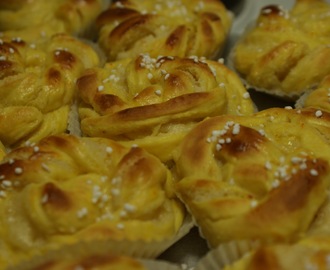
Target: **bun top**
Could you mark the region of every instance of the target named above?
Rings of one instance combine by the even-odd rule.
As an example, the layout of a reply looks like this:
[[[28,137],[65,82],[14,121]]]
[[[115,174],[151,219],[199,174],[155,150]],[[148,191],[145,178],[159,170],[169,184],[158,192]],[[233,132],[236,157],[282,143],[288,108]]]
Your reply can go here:
[[[56,248],[61,245],[83,241],[98,240],[121,241],[160,241],[174,237],[181,226],[185,214],[183,208],[174,195],[172,179],[168,170],[158,159],[139,148],[126,148],[115,142],[106,139],[96,138],[80,138],[69,135],[48,136],[33,146],[19,148],[12,151],[5,157],[0,165],[1,179],[1,213],[4,217],[1,222],[0,236],[3,242],[2,249],[14,262],[18,258],[33,254],[39,254],[49,249]]]
[[[251,87],[264,92],[287,99],[295,100],[307,90],[317,85],[324,77],[330,73],[330,64],[323,59],[329,59],[330,53],[330,40],[329,36],[330,26],[330,17],[326,15],[330,12],[330,5],[324,1],[320,0],[301,0],[296,2],[293,8],[289,12],[275,5],[265,6],[261,11],[255,25],[251,26],[237,43],[231,54],[233,66],[241,75]]]
[[[155,270],[178,270],[182,269],[179,265],[165,261],[150,259],[142,259],[135,257],[119,254],[116,250],[110,249],[106,242],[101,240],[102,241],[81,242],[71,245],[61,247],[59,250],[50,251],[41,256],[37,256],[11,267],[5,270],[71,270],[75,269],[94,270]]]
[[[218,116],[203,121],[188,134],[182,144],[176,156],[177,171],[180,179],[176,187],[180,198],[187,204],[202,232],[212,247],[234,240],[257,240],[263,242],[285,242],[299,239],[309,226],[318,210],[327,197],[327,188],[329,184],[330,170],[328,162],[329,158],[329,144],[326,136],[321,131],[329,133],[329,128],[322,130],[329,124],[314,123],[299,111],[275,108],[262,111],[252,116]],[[314,109],[314,117],[320,121],[329,123],[330,117],[329,113],[323,112],[323,116],[319,116]]]
[[[85,68],[93,67],[99,64],[99,57],[92,47],[73,37],[66,34],[58,34],[49,39],[47,39],[34,43],[28,42],[18,37],[10,39],[5,37],[0,40],[0,139],[7,148],[15,147],[23,144],[28,141],[35,142],[48,135],[60,133],[66,131],[69,108],[72,104],[75,91],[75,81],[81,74]]]
[[[62,32],[75,35],[82,35],[89,31],[97,15],[103,10],[104,2],[103,0],[82,0],[78,1],[72,0],[48,1],[38,0],[31,1],[25,0],[16,0],[12,1],[0,0],[0,31],[6,31],[6,34],[19,36],[24,39],[32,41],[46,36],[51,37],[53,34]]]
[[[197,0],[147,1],[131,0],[133,1],[114,1],[109,8],[98,16],[97,23],[99,29],[99,44],[105,50],[109,60],[112,60],[135,57],[142,53],[149,53],[153,58],[161,55],[182,57],[194,55],[199,56],[204,56],[209,58],[216,57],[223,48],[231,26],[232,16],[221,2],[216,0],[203,1],[203,2]]]
[[[207,117],[223,114],[244,115],[251,115],[254,111],[253,102],[238,76],[221,63],[196,57],[185,58],[165,56],[153,59],[150,55],[144,54],[132,59],[126,59],[109,63],[103,68],[88,69],[77,82],[78,94],[82,101],[79,108],[81,123],[81,129],[86,136],[93,136],[106,137],[122,141],[127,141],[146,147],[162,159],[170,158],[174,144],[182,138],[192,126]]]

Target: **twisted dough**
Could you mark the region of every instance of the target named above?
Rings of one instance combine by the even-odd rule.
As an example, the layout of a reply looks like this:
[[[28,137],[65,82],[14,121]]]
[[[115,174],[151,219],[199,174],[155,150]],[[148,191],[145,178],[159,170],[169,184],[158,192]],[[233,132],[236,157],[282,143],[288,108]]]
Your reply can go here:
[[[92,48],[80,41],[65,34],[59,34],[38,43],[29,43],[19,38],[0,40],[0,139],[6,147],[15,147],[27,141],[34,142],[48,135],[60,133],[66,130],[69,111],[75,91],[75,80],[80,76],[82,71],[86,68],[96,66],[99,62],[98,56]]]
[[[99,28],[99,43],[106,53],[110,61],[119,59],[136,57],[141,53],[150,53],[151,56],[156,57],[160,55],[185,57],[193,55],[202,56],[209,58],[214,58],[222,51],[231,26],[232,16],[221,2],[216,0],[201,1],[195,0],[184,0],[164,1],[160,0],[152,1],[146,1],[133,0],[129,1],[113,1],[109,9],[100,14],[97,20],[97,24]]]
[[[275,108],[262,111],[252,116],[219,116],[205,120],[192,130],[186,137],[175,159],[180,180],[176,187],[178,195],[187,205],[210,245],[214,247],[225,242],[246,240],[251,241],[258,240],[262,242],[285,242],[299,239],[309,227],[321,205],[327,197],[327,189],[330,183],[330,170],[329,163],[330,147],[328,142],[317,127],[322,125],[305,119],[305,114],[299,111]],[[323,116],[318,116],[314,111],[314,118],[321,122],[329,122],[330,114],[323,112]]]
[[[259,17],[256,23],[237,44],[233,50],[232,55],[233,66],[250,85],[260,91],[263,91],[283,98],[295,100],[307,90],[318,85],[321,80],[328,74],[330,74],[330,64],[327,60],[330,56],[330,18],[328,14],[330,11],[330,5],[324,1],[320,0],[297,0],[295,5],[292,10],[288,13],[276,6],[267,6],[262,9]]]
[[[198,122],[207,117],[224,114],[253,114],[254,107],[248,93],[237,76],[222,64],[218,62],[195,57],[189,58],[168,57],[152,58],[148,55],[141,55],[131,60],[127,59],[108,63],[103,69],[97,68],[88,70],[77,82],[78,93],[83,102],[80,107],[81,128],[84,134],[93,137],[106,137],[131,144],[136,144],[147,149],[163,160],[171,159],[172,150],[189,130]]]
[[[35,0],[31,1],[25,0],[16,0],[14,1],[0,0],[0,31],[4,31],[11,36],[18,36],[26,40],[32,41],[38,38],[47,36],[47,38],[57,33],[62,33],[62,32],[75,35],[82,35],[89,31],[94,21],[103,8],[105,1],[101,0],[63,0],[51,1]]]
[[[181,226],[185,214],[183,208],[174,195],[172,177],[169,171],[158,159],[139,148],[126,148],[111,140],[99,138],[80,138],[65,134],[47,137],[34,146],[19,148],[9,153],[0,164],[1,179],[0,190],[0,198],[1,202],[0,211],[2,216],[0,229],[1,241],[1,260],[7,262],[14,262],[22,257],[46,251],[62,245],[75,243],[79,241],[102,240],[129,241],[125,251],[130,252],[131,248],[131,242],[142,240],[138,248],[143,250],[142,244],[152,241],[162,241],[175,236]]]

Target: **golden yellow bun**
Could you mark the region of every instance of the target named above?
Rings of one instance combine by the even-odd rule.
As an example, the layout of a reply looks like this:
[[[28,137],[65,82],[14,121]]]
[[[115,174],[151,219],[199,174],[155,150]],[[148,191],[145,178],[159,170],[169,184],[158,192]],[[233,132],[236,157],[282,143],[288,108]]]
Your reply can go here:
[[[104,68],[96,68],[87,70],[77,83],[78,93],[83,102],[80,106],[81,127],[83,134],[93,137],[106,137],[130,144],[136,144],[146,149],[164,160],[171,159],[172,150],[181,140],[186,133],[197,123],[206,117],[224,114],[239,114],[248,115],[254,113],[254,107],[249,95],[237,75],[220,63],[215,61],[196,58],[163,57],[156,59],[152,58],[148,55],[142,55],[131,60],[127,59],[108,63]]]
[[[313,116],[319,122],[313,122],[300,111],[277,108],[273,108],[259,112],[252,116],[220,116],[207,119],[200,123],[188,134],[177,152],[175,159],[179,181],[176,186],[177,194],[188,207],[200,228],[202,233],[212,248],[230,242],[246,241],[250,242],[257,241],[262,243],[283,242],[295,241],[301,237],[309,227],[320,207],[325,202],[330,181],[330,170],[329,163],[330,153],[329,142],[322,132],[324,127],[322,122],[330,122],[330,114],[325,112],[323,117]]]
[[[67,125],[69,111],[75,92],[75,82],[85,68],[93,67],[99,64],[98,54],[88,45],[66,34],[58,34],[50,38],[37,43],[29,43],[19,38],[11,39],[0,39],[0,139],[6,147],[15,147],[28,141],[35,142],[45,136],[65,132]]]
[[[111,140],[100,138],[82,138],[64,134],[45,138],[33,146],[18,148],[7,154],[0,164],[1,179],[0,190],[1,199],[0,214],[4,217],[0,222],[1,256],[0,260],[3,264],[16,262],[22,258],[56,248],[62,245],[75,243],[80,241],[105,240],[119,242],[114,245],[117,250],[121,243],[126,241],[126,249],[122,252],[129,252],[134,242],[139,241],[138,250],[144,250],[144,245],[154,241],[154,249],[164,241],[175,237],[182,225],[185,213],[183,208],[174,195],[172,177],[169,171],[158,159],[139,148],[127,148]]]
[[[290,270],[294,269],[320,269],[324,270],[329,269],[330,236],[329,235],[324,237],[319,237],[307,238],[297,243],[291,245],[287,244],[281,244],[270,246],[263,246],[254,251],[239,261],[223,268],[223,270]],[[201,266],[198,270],[205,270]],[[214,269],[206,268],[210,270]]]
[[[96,22],[99,29],[99,36],[98,41],[100,45],[106,52],[110,61],[119,59],[136,57],[141,53],[150,53],[151,56],[156,57],[160,55],[185,57],[190,55],[203,56],[210,58],[217,57],[224,47],[232,22],[232,14],[226,10],[225,6],[220,1],[214,0],[203,1],[195,0],[177,0],[169,2],[160,0],[154,1],[148,1],[132,0],[130,1],[114,1],[108,9],[99,15]]]
[[[330,111],[330,75],[324,78],[318,86],[314,90],[307,92],[297,100],[295,107],[298,108],[302,108],[311,107],[321,109],[321,110]]]
[[[54,34],[63,32],[75,35],[82,35],[89,31],[96,18],[103,9],[105,0],[81,0],[83,1],[67,0],[50,1],[36,0],[32,1],[24,0],[6,1],[8,0],[0,0],[0,31],[8,32],[11,36],[15,35],[31,41],[40,37],[49,37]]]
[[[246,81],[249,85],[259,91],[262,91],[282,98],[295,100],[307,90],[318,85],[323,78],[330,73],[330,62],[325,60],[330,58],[330,38],[329,34],[330,28],[330,17],[327,15],[330,11],[330,4],[321,0],[297,0],[291,11],[287,12],[274,5],[264,7],[261,11],[260,15],[255,24],[238,42],[232,52],[232,65]]]

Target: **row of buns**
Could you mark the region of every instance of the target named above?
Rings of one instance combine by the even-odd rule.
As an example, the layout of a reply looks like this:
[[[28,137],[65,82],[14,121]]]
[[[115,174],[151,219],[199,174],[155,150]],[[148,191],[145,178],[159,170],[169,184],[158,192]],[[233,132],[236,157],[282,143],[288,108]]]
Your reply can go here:
[[[227,63],[221,57],[235,16],[220,1],[152,0],[82,1],[16,1],[10,2],[0,1],[0,159],[0,224],[0,268],[6,269],[179,269],[179,264],[159,261],[157,257],[196,226],[209,246],[210,253],[197,264],[196,269],[289,269],[303,253],[306,258],[301,267],[329,267],[325,254],[329,251],[328,195],[330,183],[330,141],[329,72],[327,68],[329,3],[319,0],[298,0],[290,12],[273,5],[262,8],[258,19],[233,47]],[[250,96],[248,87],[282,98],[294,102],[296,108],[271,108],[259,111]],[[26,18],[29,24],[22,24],[22,18]]]

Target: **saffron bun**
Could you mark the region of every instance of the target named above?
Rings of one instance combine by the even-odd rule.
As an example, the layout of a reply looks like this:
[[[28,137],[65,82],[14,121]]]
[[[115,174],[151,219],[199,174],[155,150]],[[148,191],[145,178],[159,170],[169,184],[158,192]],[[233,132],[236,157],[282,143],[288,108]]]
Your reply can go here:
[[[180,270],[182,268],[175,264],[159,260],[147,259],[141,259],[119,254],[107,247],[106,242],[98,241],[88,243],[80,243],[63,247],[58,250],[49,252],[41,256],[37,256],[5,270],[16,269],[14,270],[21,270],[68,270],[77,269],[92,270],[96,269],[101,270]]]
[[[173,178],[167,167],[151,154],[138,147],[131,148],[125,147],[116,142],[102,138],[83,138],[65,134],[46,137],[34,146],[18,148],[7,154],[0,164],[1,179],[0,192],[1,202],[0,210],[2,216],[0,234],[1,243],[0,262],[4,265],[17,263],[32,256],[41,255],[50,250],[55,250],[63,246],[80,242],[105,241],[112,243],[112,249],[123,254],[141,257],[155,257],[178,240],[186,215],[184,208],[175,195],[173,185]]]
[[[261,243],[280,243],[296,241],[305,234],[315,217],[321,206],[326,201],[330,178],[329,157],[330,153],[329,142],[318,127],[329,121],[329,113],[324,112],[323,117],[313,116],[318,120],[313,122],[304,115],[301,110],[290,110],[279,108],[271,108],[259,112],[251,116],[230,116],[226,115],[206,119],[199,124],[187,135],[175,154],[174,159],[179,180],[176,186],[177,195],[185,204],[191,213],[200,229],[202,235],[213,249],[221,244],[226,249],[237,250],[237,254],[241,256],[249,249]],[[241,251],[240,246],[246,246],[246,250]]]
[[[149,53],[152,57],[156,57],[160,55],[184,57],[194,55],[201,57],[214,58],[221,54],[228,36],[232,22],[232,15],[220,1],[214,0],[202,1],[194,0],[190,1],[186,0],[176,0],[168,2],[159,0],[155,1],[145,1],[134,0],[130,1],[113,1],[109,8],[100,14],[96,20],[96,24],[99,30],[98,39],[101,48],[105,51],[109,61],[135,57],[142,53]]]
[[[224,114],[243,115],[251,115],[255,109],[253,102],[237,75],[220,62],[194,57],[188,58],[168,57],[153,58],[145,54],[132,59],[125,59],[107,63],[104,68],[96,68],[87,70],[77,81],[78,94],[80,98],[79,111],[82,132],[85,136],[96,137],[107,137],[129,145],[136,144],[146,149],[164,161],[172,159],[172,151],[192,127],[206,117]]]
[[[327,111],[330,111],[330,75],[329,75],[324,78],[316,88],[306,92],[296,101],[295,106],[296,108],[300,108],[311,107],[316,108]]]
[[[256,21],[237,42],[231,52],[229,65],[237,71],[250,87],[262,92],[285,99],[295,101],[303,94],[310,89],[318,85],[323,78],[330,73],[330,63],[324,60],[330,58],[330,38],[328,34],[330,30],[330,17],[326,15],[330,12],[330,4],[322,0],[297,0],[291,10],[287,11],[275,5],[265,6],[261,11]]]
[[[70,0],[50,1],[36,0],[32,1],[24,0],[18,0],[12,1],[0,0],[0,30],[11,37],[16,36],[32,41],[44,37],[50,37],[57,33],[64,33],[82,36],[89,35],[95,20],[101,11],[103,11],[108,1],[100,0],[86,0],[78,1]]]
[[[327,269],[329,264],[328,259],[328,255],[330,251],[330,239],[328,234],[327,236],[307,237],[296,243],[288,244],[290,243],[284,244],[266,245],[259,247],[248,254],[243,258],[237,261],[227,264],[221,259],[222,253],[220,249],[211,250],[202,260],[201,259],[195,269],[198,270],[216,270],[220,269],[225,270],[262,270],[266,269],[287,270],[291,270],[293,266],[299,269]]]
[[[81,41],[73,37],[66,34],[57,34],[48,39],[43,40],[35,43],[31,43],[18,38],[9,39],[3,38],[0,43],[0,139],[6,148],[13,148],[21,145],[27,142],[35,142],[46,136],[66,132],[69,112],[75,93],[75,81],[85,69],[93,67],[99,64],[99,59],[98,55],[93,48]]]

